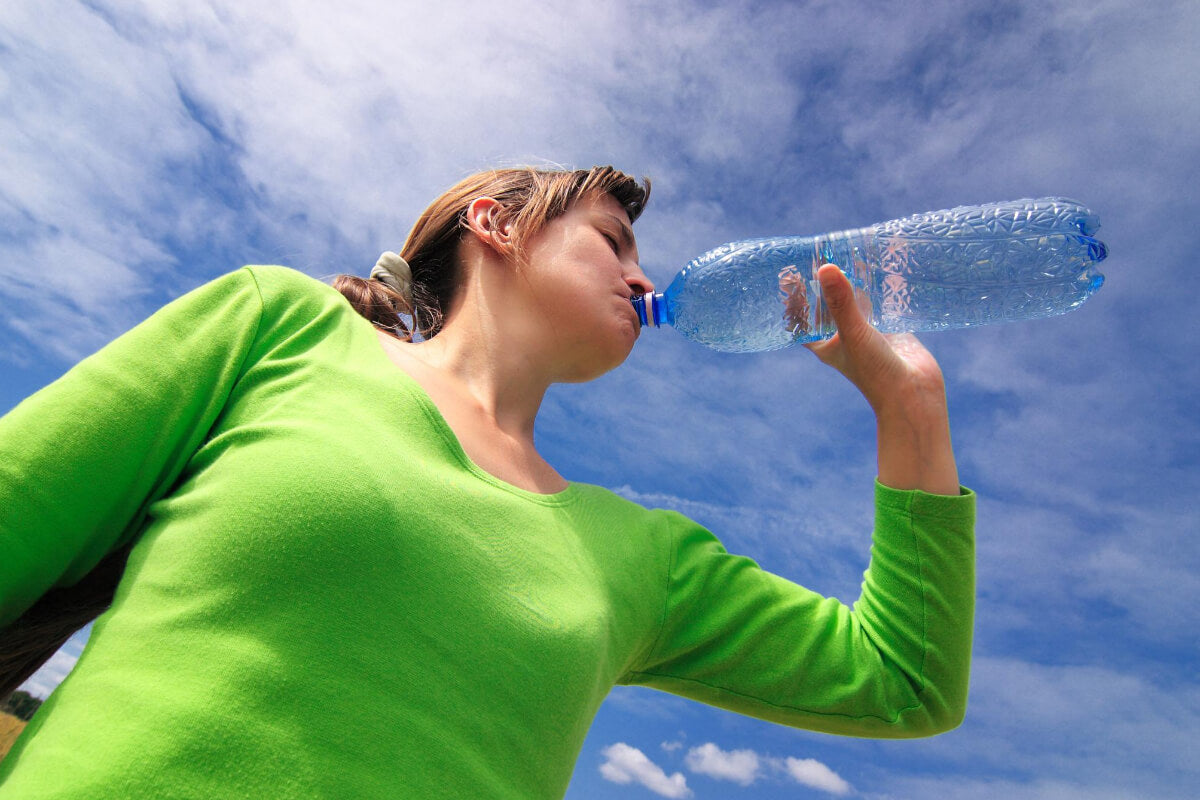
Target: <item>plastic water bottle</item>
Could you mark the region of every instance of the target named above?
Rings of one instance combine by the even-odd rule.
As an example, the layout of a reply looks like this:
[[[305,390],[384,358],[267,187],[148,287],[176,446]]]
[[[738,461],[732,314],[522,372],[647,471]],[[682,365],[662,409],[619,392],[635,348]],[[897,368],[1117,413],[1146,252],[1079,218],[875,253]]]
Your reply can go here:
[[[643,326],[671,325],[688,338],[716,350],[730,352],[762,351],[830,338],[836,330],[814,275],[826,262],[840,267],[859,293],[870,299],[871,323],[882,332],[921,332],[1052,316],[1077,308],[1101,287],[1104,279],[1094,266],[1108,255],[1105,245],[1093,236],[1099,225],[1098,217],[1080,203],[1062,198],[1042,198],[955,208],[911,216],[859,229],[818,235],[752,239],[725,244],[689,262],[664,292],[633,298]]]

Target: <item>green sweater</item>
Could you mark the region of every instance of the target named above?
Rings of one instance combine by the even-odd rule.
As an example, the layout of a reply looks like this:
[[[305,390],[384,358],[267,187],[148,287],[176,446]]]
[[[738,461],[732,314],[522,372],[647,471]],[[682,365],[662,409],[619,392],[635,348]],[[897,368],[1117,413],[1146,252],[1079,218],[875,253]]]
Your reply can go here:
[[[43,706],[0,769],[3,798],[561,798],[593,715],[614,683],[651,686],[784,724],[849,735],[902,737],[932,734],[958,724],[965,706],[973,609],[973,496],[943,497],[876,487],[877,523],[870,567],[854,610],[760,569],[748,558],[728,554],[710,533],[677,513],[643,508],[598,487],[576,483],[553,496],[530,493],[493,478],[471,462],[427,395],[388,359],[371,327],[333,289],[289,269],[255,266],[234,272],[175,301],[0,419],[0,626],[9,623],[50,587],[74,582],[115,546],[137,539],[112,609],[98,620],[76,669]]]

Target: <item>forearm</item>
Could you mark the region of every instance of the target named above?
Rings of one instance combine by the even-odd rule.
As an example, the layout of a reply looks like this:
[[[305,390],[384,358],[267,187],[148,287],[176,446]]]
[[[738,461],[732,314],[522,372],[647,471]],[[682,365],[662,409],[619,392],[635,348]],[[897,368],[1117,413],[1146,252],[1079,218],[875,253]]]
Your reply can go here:
[[[826,264],[817,271],[826,303],[839,331],[832,339],[807,345],[824,362],[836,368],[860,390],[875,412],[877,418],[879,481],[886,486],[902,490],[917,489],[933,494],[954,495],[959,493],[958,475],[951,447],[943,377],[934,357],[911,334],[885,336],[872,328],[856,302],[854,289],[840,269]]]
[[[956,496],[959,492],[959,479],[952,447],[944,389],[939,382],[907,393],[892,395],[892,399],[876,408],[878,460],[878,479],[883,485],[900,490],[917,489],[933,494]]]

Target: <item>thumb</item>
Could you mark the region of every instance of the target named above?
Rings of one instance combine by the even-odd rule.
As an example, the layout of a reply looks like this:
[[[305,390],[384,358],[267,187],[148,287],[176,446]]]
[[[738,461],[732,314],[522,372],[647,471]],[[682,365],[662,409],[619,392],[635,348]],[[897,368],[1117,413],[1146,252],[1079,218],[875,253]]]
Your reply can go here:
[[[826,264],[819,268],[817,275],[822,291],[822,298],[832,317],[842,340],[856,339],[868,333],[870,326],[858,304],[853,287],[846,275],[836,265]]]

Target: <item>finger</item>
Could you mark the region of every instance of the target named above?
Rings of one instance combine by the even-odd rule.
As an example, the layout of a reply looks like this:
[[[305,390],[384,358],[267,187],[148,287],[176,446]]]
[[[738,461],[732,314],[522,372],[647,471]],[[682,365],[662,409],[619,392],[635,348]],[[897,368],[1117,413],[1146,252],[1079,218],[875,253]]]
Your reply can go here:
[[[817,274],[822,290],[822,297],[831,315],[839,333],[843,339],[851,338],[857,339],[869,333],[870,327],[858,304],[852,285],[841,269],[834,265],[826,264],[820,267]]]

